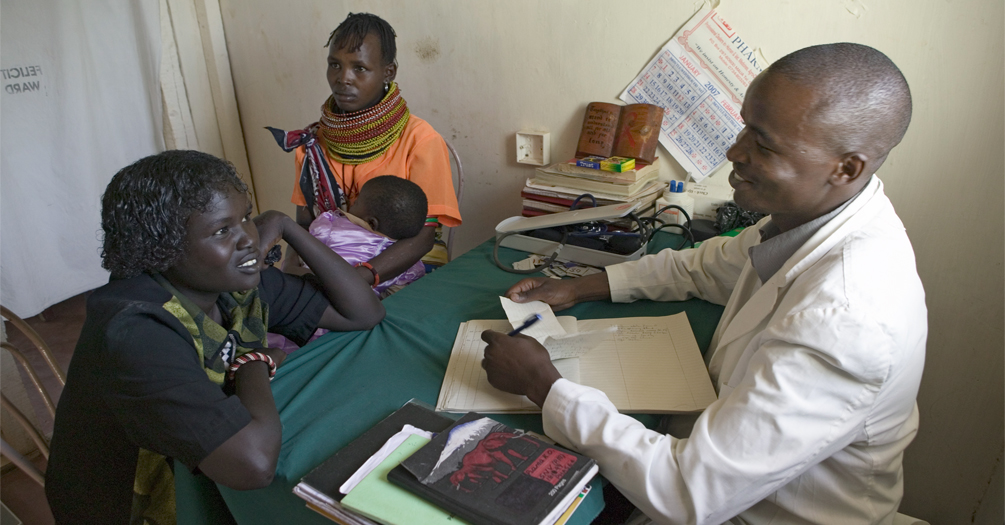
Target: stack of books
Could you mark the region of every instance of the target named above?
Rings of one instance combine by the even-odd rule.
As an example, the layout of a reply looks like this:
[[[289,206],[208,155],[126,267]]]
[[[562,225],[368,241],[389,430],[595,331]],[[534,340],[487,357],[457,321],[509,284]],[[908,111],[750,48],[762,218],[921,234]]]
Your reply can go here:
[[[656,152],[664,110],[658,106],[650,104],[635,104],[624,106],[602,102],[592,102],[587,105],[574,159],[537,169],[535,175],[528,180],[521,194],[523,199],[523,215],[529,217],[567,211],[580,194],[590,193],[596,200],[598,206],[639,202],[639,215],[653,215],[656,201],[668,184],[658,181],[659,165]],[[585,206],[590,206],[592,201],[586,198]]]
[[[599,469],[593,460],[545,441],[536,435],[516,430],[473,412],[455,421],[413,400],[380,422],[306,475],[294,489],[294,493],[306,501],[308,507],[342,525],[558,525],[566,522],[590,490],[589,482]]]
[[[578,166],[575,159],[538,168],[534,176],[529,178],[521,194],[523,201],[523,216],[529,217],[568,211],[577,198],[588,193],[597,200],[597,206],[635,202],[640,202],[640,215],[653,215],[656,198],[660,197],[668,185],[658,180],[660,159],[656,158],[652,163],[621,172],[615,172]],[[589,207],[592,202],[589,198],[583,198],[581,207]]]

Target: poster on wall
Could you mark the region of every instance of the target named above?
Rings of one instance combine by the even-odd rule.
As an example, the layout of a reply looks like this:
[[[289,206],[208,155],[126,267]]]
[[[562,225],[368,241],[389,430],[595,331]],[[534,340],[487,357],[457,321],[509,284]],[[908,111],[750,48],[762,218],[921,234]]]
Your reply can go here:
[[[768,65],[761,52],[740,36],[735,27],[724,19],[719,12],[706,4],[669,41],[622,93],[619,98],[628,104],[639,103],[655,104],[665,109],[659,141],[692,177],[699,183],[726,163],[726,150],[732,145],[743,126],[740,110],[749,83]]]
[[[0,300],[18,316],[31,317],[49,306],[107,283],[109,274],[101,266],[100,201],[106,185],[118,170],[142,157],[163,150],[159,72],[160,42],[159,5],[157,0],[99,3],[68,0],[1,0],[0,28],[0,165]]]

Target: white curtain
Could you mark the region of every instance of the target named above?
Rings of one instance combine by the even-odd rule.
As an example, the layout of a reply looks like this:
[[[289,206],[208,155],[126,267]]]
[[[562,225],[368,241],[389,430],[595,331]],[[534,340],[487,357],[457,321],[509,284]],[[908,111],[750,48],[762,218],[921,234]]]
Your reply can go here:
[[[109,275],[100,266],[100,197],[114,172],[140,158],[164,150],[159,73],[161,43],[158,0],[0,0],[0,302],[22,317],[35,315],[50,305],[106,283]]]

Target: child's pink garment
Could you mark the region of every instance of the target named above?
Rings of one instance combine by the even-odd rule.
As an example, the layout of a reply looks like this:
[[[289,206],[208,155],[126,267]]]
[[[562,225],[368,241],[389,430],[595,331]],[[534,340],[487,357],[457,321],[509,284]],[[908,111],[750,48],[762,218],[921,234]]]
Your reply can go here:
[[[395,240],[363,227],[349,219],[342,211],[323,213],[314,220],[309,229],[311,234],[346,260],[351,265],[371,260],[395,242]],[[391,286],[408,284],[425,275],[425,269],[420,260],[395,278],[381,282],[374,288],[375,293],[379,294]]]
[[[370,260],[393,244],[395,240],[361,226],[351,220],[341,211],[329,211],[321,214],[311,224],[309,230],[312,235],[334,251],[351,265]],[[421,261],[417,261],[413,266],[389,281],[381,281],[373,290],[379,295],[392,286],[403,286],[425,275],[425,268]],[[288,354],[300,347],[281,336],[269,333],[268,338],[269,347],[281,348]],[[328,331],[319,328],[312,337],[311,342]]]

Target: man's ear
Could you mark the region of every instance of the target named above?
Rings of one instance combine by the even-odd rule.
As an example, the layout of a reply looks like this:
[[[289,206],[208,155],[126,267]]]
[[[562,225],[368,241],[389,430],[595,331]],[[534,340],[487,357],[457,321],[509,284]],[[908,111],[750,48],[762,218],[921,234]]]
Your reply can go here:
[[[860,180],[860,177],[864,174],[869,163],[869,160],[866,154],[858,152],[853,152],[845,155],[842,160],[838,168],[832,176],[832,182],[837,185],[848,185]]]
[[[373,216],[371,216],[364,219],[364,221],[370,226],[373,231],[378,231],[379,223],[378,219]]]

